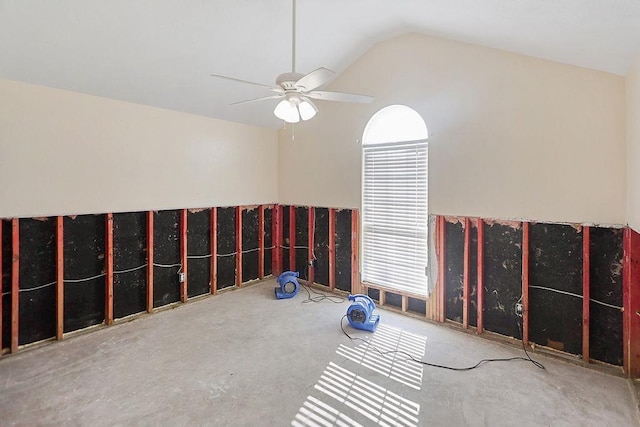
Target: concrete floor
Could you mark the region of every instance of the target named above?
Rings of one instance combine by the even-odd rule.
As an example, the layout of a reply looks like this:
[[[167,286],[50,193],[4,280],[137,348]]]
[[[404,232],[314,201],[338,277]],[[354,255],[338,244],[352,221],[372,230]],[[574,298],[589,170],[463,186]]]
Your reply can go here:
[[[540,355],[533,356],[548,368],[543,371],[526,362],[492,363],[468,372],[455,372],[407,363],[398,355],[383,359],[371,350],[365,354],[361,344],[349,342],[338,326],[348,304],[302,303],[304,290],[295,299],[278,301],[273,298],[274,280],[201,300],[163,312],[0,359],[0,425],[86,425],[97,426],[132,425],[332,425],[358,425],[455,426],[638,426],[638,419],[627,380]],[[379,348],[403,348],[432,362],[460,366],[474,364],[478,359],[521,356],[519,349],[380,309],[382,320],[375,338]]]

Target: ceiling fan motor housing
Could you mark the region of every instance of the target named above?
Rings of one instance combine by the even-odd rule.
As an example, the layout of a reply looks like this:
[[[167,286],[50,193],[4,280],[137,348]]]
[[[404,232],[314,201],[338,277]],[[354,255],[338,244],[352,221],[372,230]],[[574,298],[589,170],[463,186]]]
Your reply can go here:
[[[279,287],[274,288],[275,295],[277,299],[288,299],[294,297],[298,293],[300,286],[297,277],[299,277],[299,272],[286,271],[278,276],[277,281]]]
[[[354,303],[349,306],[347,310],[347,317],[350,324],[353,328],[374,332],[379,322],[380,318],[378,314],[372,314],[375,309],[375,305],[373,301],[369,296],[361,294],[347,296],[349,301],[354,301]]]

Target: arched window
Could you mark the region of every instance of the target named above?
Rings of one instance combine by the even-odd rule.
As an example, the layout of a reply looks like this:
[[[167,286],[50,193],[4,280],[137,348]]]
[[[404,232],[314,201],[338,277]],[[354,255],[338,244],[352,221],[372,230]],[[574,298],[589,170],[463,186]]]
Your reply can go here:
[[[392,290],[426,296],[427,290],[428,194],[428,132],[424,121],[416,111],[403,105],[392,105],[378,111],[369,121],[363,135],[362,243],[362,278],[363,282]]]

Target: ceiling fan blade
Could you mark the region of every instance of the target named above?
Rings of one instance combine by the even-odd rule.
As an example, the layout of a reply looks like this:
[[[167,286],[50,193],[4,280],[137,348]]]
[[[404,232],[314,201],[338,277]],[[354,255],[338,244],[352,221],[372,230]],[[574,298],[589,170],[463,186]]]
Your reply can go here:
[[[274,95],[257,98],[241,101],[229,104],[233,106],[237,105],[250,103],[273,99],[283,98],[286,95],[282,94],[277,94],[279,95]]]
[[[222,75],[212,74],[211,73],[211,77],[214,77],[242,83],[249,84],[265,88],[271,90],[275,92],[283,92],[283,91],[280,87],[276,87],[262,84],[245,80],[235,78]]]
[[[301,78],[295,83],[295,87],[302,90],[304,92],[313,90],[323,85],[333,78],[336,73],[326,68],[321,67],[307,74]]]
[[[330,101],[348,102],[355,103],[369,103],[373,101],[374,97],[366,95],[346,93],[339,92],[319,91],[313,91],[305,94],[307,96],[314,99]]]

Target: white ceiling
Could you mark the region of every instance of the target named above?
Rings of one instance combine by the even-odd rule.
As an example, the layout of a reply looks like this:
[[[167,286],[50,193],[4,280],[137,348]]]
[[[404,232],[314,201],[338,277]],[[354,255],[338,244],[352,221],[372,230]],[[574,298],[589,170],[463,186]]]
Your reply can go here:
[[[271,93],[262,88],[211,78],[208,74],[217,73],[272,85],[277,75],[291,69],[291,0],[0,0],[0,77],[277,129],[282,123],[271,114],[276,101],[230,107],[230,103]],[[378,41],[409,32],[417,32],[501,49],[624,75],[640,49],[640,0],[298,0],[297,71],[305,73],[322,66],[340,72]]]

